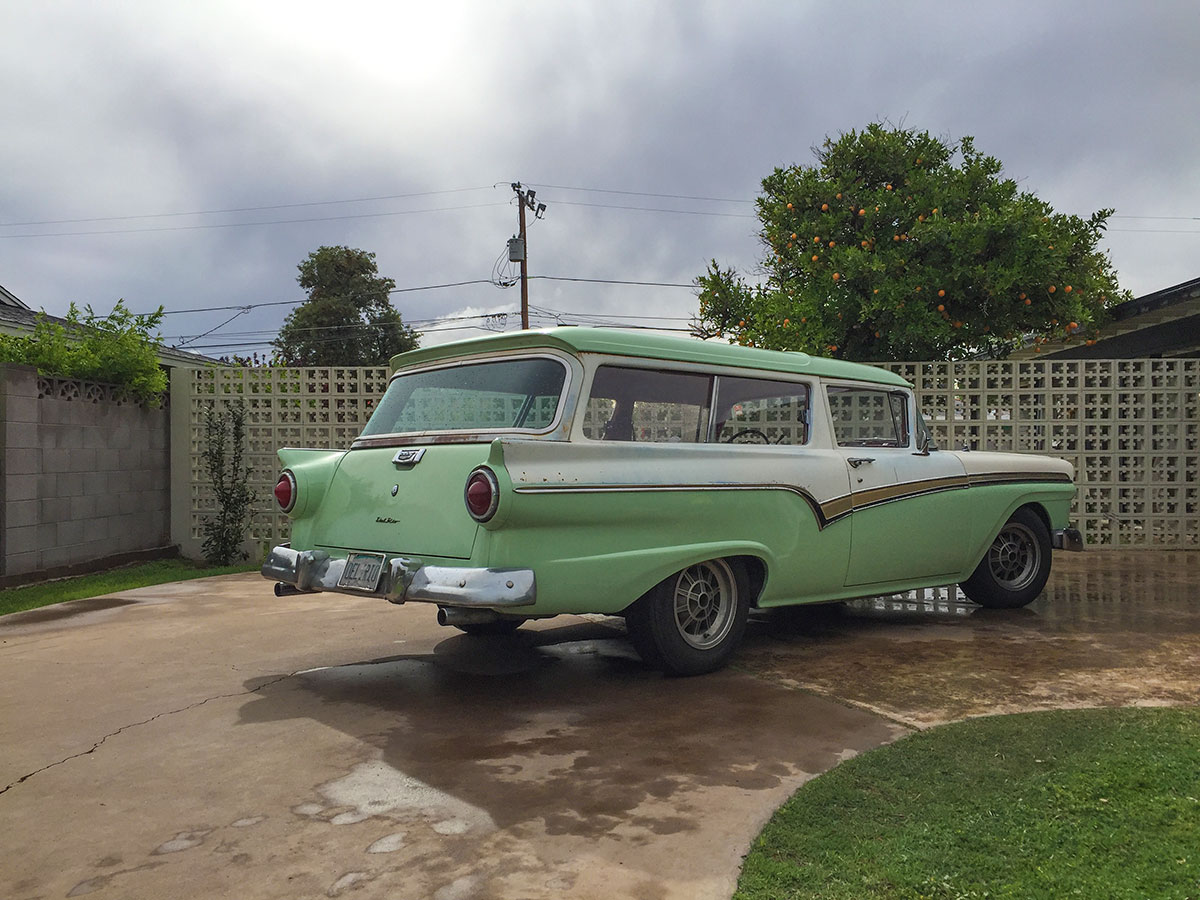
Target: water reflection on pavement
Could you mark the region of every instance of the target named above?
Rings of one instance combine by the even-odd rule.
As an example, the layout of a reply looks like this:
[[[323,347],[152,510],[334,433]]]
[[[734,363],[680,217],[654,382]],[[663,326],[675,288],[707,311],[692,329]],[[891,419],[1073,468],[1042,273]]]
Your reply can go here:
[[[987,611],[968,602],[954,587],[821,607],[794,608],[755,617],[735,665],[760,676],[823,693],[919,727],[970,716],[1061,707],[1195,704],[1200,696],[1200,553],[1192,551],[1138,551],[1056,552],[1052,576],[1043,595],[1025,610]]]

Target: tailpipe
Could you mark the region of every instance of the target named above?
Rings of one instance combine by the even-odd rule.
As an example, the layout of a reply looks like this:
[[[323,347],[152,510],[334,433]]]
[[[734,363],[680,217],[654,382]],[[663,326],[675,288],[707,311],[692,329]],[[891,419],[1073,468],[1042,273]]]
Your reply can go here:
[[[312,593],[308,591],[303,591],[294,585],[281,582],[274,584],[274,593],[276,597],[283,597],[295,595],[303,593]]]
[[[480,624],[490,624],[501,620],[501,615],[491,610],[439,606],[437,614],[438,625],[447,626],[473,625]]]

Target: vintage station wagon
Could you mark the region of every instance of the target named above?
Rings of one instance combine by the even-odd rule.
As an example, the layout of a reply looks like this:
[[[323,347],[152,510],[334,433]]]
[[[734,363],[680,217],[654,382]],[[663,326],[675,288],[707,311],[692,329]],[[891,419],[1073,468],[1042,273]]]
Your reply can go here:
[[[578,327],[504,334],[416,350],[393,358],[394,376],[363,432],[347,451],[284,449],[275,497],[291,519],[291,544],[274,548],[261,570],[279,592],[328,591],[438,606],[438,621],[477,635],[510,632],[529,619],[568,613],[622,614],[634,645],[647,662],[673,674],[700,674],[724,665],[742,638],[749,610],[879,595],[956,583],[979,605],[1011,608],[1028,604],[1041,592],[1049,574],[1052,548],[1082,549],[1081,535],[1067,524],[1075,484],[1070,463],[1042,456],[935,449],[909,383],[887,371],[867,365],[646,333]]]

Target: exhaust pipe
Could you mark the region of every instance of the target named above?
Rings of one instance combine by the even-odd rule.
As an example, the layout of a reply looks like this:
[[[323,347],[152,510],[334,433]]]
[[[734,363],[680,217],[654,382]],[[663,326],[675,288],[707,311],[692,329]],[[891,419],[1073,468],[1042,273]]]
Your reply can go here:
[[[276,597],[283,597],[295,595],[303,593],[311,593],[308,591],[303,591],[291,584],[279,582],[274,585],[274,593]]]
[[[438,625],[451,626],[481,624],[490,624],[500,620],[500,615],[491,610],[439,606],[437,614]]]

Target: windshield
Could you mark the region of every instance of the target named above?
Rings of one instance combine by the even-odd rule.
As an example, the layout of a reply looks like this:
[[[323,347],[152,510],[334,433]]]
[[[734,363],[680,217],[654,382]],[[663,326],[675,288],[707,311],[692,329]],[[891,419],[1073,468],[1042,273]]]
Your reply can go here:
[[[567,371],[564,363],[548,358],[517,358],[457,365],[399,375],[391,381],[382,400],[362,432],[363,436],[449,431],[546,430],[555,422]]]

